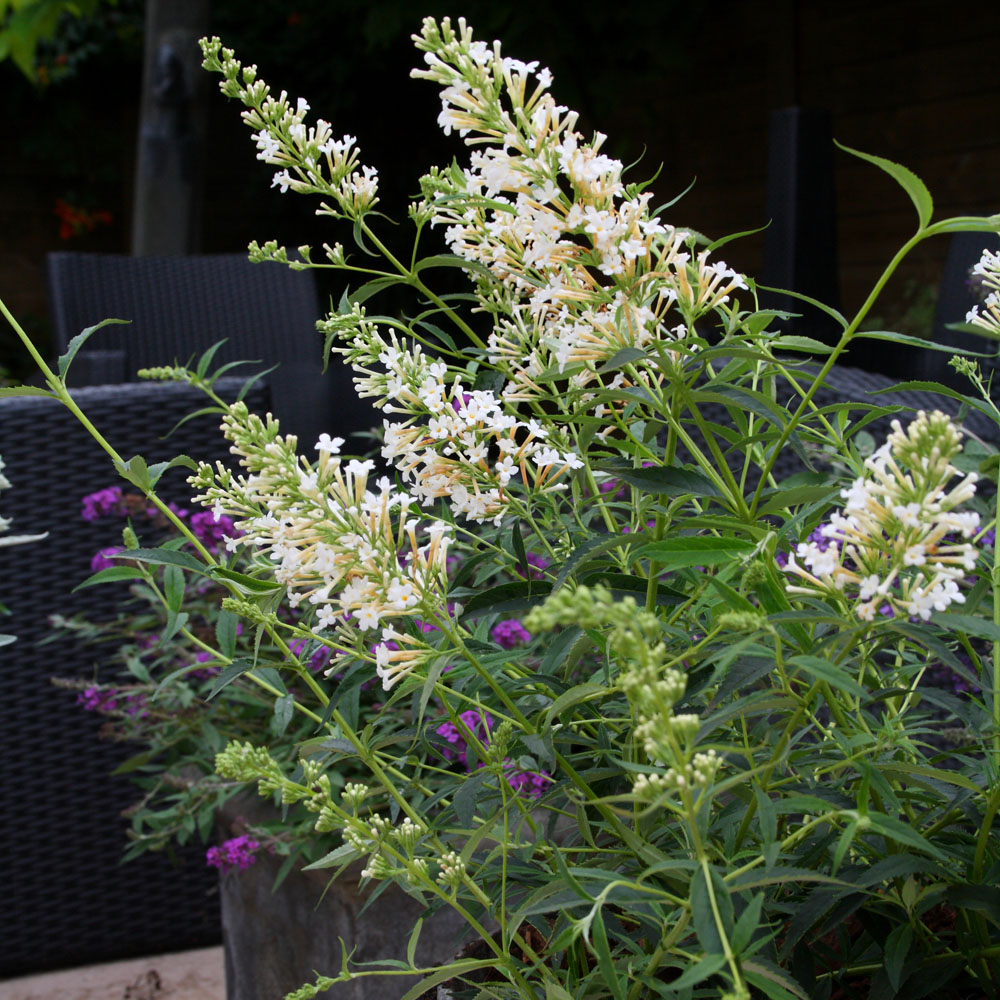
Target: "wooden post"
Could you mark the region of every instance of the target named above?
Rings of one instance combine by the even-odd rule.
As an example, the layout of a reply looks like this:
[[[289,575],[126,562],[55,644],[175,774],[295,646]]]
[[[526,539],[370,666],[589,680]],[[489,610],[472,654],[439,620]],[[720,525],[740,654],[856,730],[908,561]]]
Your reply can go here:
[[[196,252],[199,246],[203,151],[205,147],[207,76],[200,68],[201,54],[196,41],[207,32],[210,0],[147,0],[142,98],[139,129],[132,232],[132,254],[137,255],[186,254]]]

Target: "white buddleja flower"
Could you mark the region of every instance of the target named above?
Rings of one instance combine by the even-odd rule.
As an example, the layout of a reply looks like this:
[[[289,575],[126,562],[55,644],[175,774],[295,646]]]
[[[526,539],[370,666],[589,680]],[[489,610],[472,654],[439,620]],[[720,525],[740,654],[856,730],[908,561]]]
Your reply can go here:
[[[297,98],[294,109],[285,91],[276,98],[271,95],[270,87],[258,77],[256,65],[242,66],[231,49],[224,48],[218,38],[201,39],[204,68],[221,73],[220,89],[227,96],[240,100],[248,108],[242,114],[243,121],[253,130],[259,159],[277,167],[271,183],[282,192],[315,193],[331,199],[333,204],[325,203],[318,213],[357,219],[373,208],[378,201],[377,170],[361,163],[355,137],[348,135],[336,138],[329,123],[319,118],[310,126],[306,121],[310,106],[304,98]]]
[[[393,331],[387,339],[357,311],[351,340],[333,349],[344,355],[356,372],[355,381],[359,396],[371,398],[386,413],[403,416],[399,421],[385,420],[382,456],[394,464],[414,496],[424,506],[444,497],[456,516],[479,522],[499,522],[506,510],[509,494],[507,489],[513,478],[541,492],[565,488],[566,473],[583,465],[579,456],[535,420],[520,420],[507,411],[503,401],[491,390],[471,388],[444,364],[429,357],[419,346],[402,344]],[[348,328],[346,319],[339,327]]]
[[[8,547],[46,538],[47,533],[30,535],[5,535],[0,538],[0,547]],[[0,491],[10,488],[11,484],[3,473],[5,463],[0,455]],[[0,533],[6,532],[9,528],[11,519],[0,516]]]
[[[446,563],[451,530],[438,520],[423,521],[409,514],[415,498],[393,487],[387,477],[371,484],[372,461],[343,460],[338,453],[344,440],[323,434],[315,445],[320,456],[314,467],[296,454],[296,439],[280,436],[276,422],[249,414],[244,403],[235,403],[223,419],[223,430],[247,474],[236,476],[220,464],[216,470],[203,464],[190,483],[203,491],[196,499],[231,516],[243,534],[234,542],[269,559],[275,581],[286,586],[293,607],[304,601],[316,606],[319,633],[348,623],[360,632],[382,629],[393,619],[445,615]],[[411,657],[406,669],[392,674],[395,681],[417,665],[421,659]]]
[[[1000,338],[1000,254],[984,249],[981,259],[972,269],[973,276],[978,277],[984,287],[990,290],[981,306],[975,306],[966,314],[966,322],[981,328],[991,336]]]
[[[745,280],[722,263],[711,264],[705,250],[692,266],[688,233],[664,224],[650,213],[651,194],[625,188],[622,163],[602,150],[606,137],[599,133],[588,143],[576,129],[577,113],[555,102],[548,90],[553,76],[536,64],[503,58],[498,42],[491,48],[476,40],[462,18],[456,31],[447,17],[439,24],[429,17],[414,40],[427,66],[411,73],[441,86],[442,113],[438,120],[446,132],[456,129],[474,149],[465,169],[436,170],[422,179],[423,199],[433,222],[445,226],[445,238],[452,252],[491,274],[478,288],[485,307],[494,317],[494,330],[489,340],[490,361],[506,375],[505,400],[533,400],[547,394],[537,377],[552,368],[568,374],[572,390],[603,387],[593,369],[625,348],[644,348],[688,334],[697,318],[712,309],[725,308],[735,290],[747,287]],[[635,385],[635,373],[616,373],[617,388]]]
[[[793,575],[786,590],[799,594],[820,594],[846,601],[859,619],[871,622],[879,612],[928,620],[934,612],[965,601],[960,584],[976,568],[977,552],[972,540],[979,530],[979,514],[956,509],[975,495],[976,474],[961,475],[951,461],[961,450],[961,433],[950,417],[940,412],[920,412],[904,431],[896,419],[885,444],[865,463],[867,472],[840,493],[846,504],[819,530],[820,540],[803,541],[789,557],[785,571]]]

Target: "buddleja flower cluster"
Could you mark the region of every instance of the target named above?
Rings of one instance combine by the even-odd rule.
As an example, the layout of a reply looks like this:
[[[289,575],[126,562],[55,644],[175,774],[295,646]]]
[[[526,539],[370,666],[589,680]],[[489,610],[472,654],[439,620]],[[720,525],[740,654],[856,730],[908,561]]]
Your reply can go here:
[[[314,467],[296,454],[297,439],[280,435],[277,422],[249,414],[244,403],[234,403],[223,420],[223,431],[247,473],[237,476],[220,464],[216,469],[203,463],[189,482],[202,492],[196,499],[214,508],[217,517],[231,516],[242,536],[225,539],[231,551],[242,545],[271,560],[276,581],[287,586],[292,607],[306,601],[316,607],[318,630],[334,628],[348,620],[357,630],[368,631],[383,626],[383,640],[407,640],[389,625],[390,620],[420,615],[425,619],[447,615],[444,599],[449,527],[440,521],[421,522],[407,514],[414,501],[408,493],[394,489],[386,477],[369,486],[372,461],[342,461],[339,452],[344,440],[323,434],[317,444],[319,459]],[[378,671],[387,689],[400,675],[401,666],[412,670],[413,658],[406,650],[389,650],[383,642]]]
[[[981,328],[990,336],[1000,339],[1000,254],[985,249],[980,260],[972,269],[973,276],[978,277],[984,288],[989,290],[982,307],[982,314],[979,306],[975,306],[967,313],[966,322]]]
[[[285,90],[275,99],[266,83],[258,78],[256,65],[242,66],[231,49],[224,48],[218,38],[200,40],[205,68],[223,74],[220,89],[226,96],[240,99],[247,107],[242,116],[247,125],[254,129],[259,159],[282,168],[273,175],[272,187],[277,186],[282,192],[317,193],[330,198],[334,204],[325,203],[320,214],[357,219],[377,203],[377,170],[359,163],[360,152],[352,135],[334,139],[331,124],[321,119],[308,128],[304,121],[311,106],[302,98],[298,98],[294,111]]]
[[[812,540],[800,543],[784,569],[797,579],[786,586],[789,593],[818,594],[847,601],[856,617],[871,622],[878,613],[928,620],[934,612],[965,601],[959,585],[976,568],[977,552],[971,541],[979,529],[979,514],[955,509],[973,497],[977,476],[972,472],[951,485],[958,473],[951,460],[961,451],[961,431],[946,414],[920,412],[905,430],[896,419],[885,444],[865,462],[866,473],[841,493],[847,504],[820,529],[826,544]]]
[[[453,252],[490,273],[478,286],[484,307],[494,315],[495,328],[489,340],[490,360],[508,376],[504,394],[509,399],[535,399],[550,394],[538,377],[571,368],[571,386],[602,385],[593,367],[625,348],[642,348],[688,335],[700,314],[726,303],[734,290],[747,287],[744,279],[721,262],[709,263],[706,251],[693,262],[684,247],[691,234],[663,224],[650,211],[651,194],[624,185],[622,162],[601,152],[606,137],[599,133],[588,143],[576,129],[577,113],[557,103],[548,91],[553,76],[547,69],[502,56],[498,42],[491,48],[475,40],[462,18],[456,32],[449,21],[426,20],[414,44],[425,53],[426,69],[411,74],[442,86],[440,124],[446,132],[457,129],[467,143],[485,147],[472,153],[469,168],[434,171],[422,179],[422,191],[433,221],[447,226],[446,239]],[[629,381],[619,372],[612,385]]]
[[[445,497],[454,515],[478,522],[493,520],[498,525],[506,510],[505,488],[516,475],[539,492],[565,489],[565,473],[584,464],[574,452],[550,444],[550,431],[535,419],[521,420],[508,412],[492,391],[470,388],[442,362],[431,360],[417,344],[407,350],[392,333],[387,341],[375,329],[367,328],[351,347],[340,349],[358,374],[355,381],[359,397],[369,397],[386,412],[404,414],[408,418],[399,422],[385,421],[382,456],[392,462],[423,505]]]

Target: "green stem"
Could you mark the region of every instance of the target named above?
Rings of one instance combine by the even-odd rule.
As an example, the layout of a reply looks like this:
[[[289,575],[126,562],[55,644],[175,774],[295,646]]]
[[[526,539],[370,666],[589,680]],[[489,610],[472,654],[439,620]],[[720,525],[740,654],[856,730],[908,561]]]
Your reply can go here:
[[[408,268],[400,262],[378,238],[364,221],[360,220],[361,228],[383,256],[401,275],[405,276],[410,285],[425,295],[427,299],[444,312],[448,317],[469,339],[476,346],[482,349],[486,349],[486,345],[475,331],[449,306],[423,283],[415,269]]]
[[[843,333],[817,374],[775,444],[750,503],[750,514],[755,517],[765,484],[782,449],[796,427],[832,368],[851,342],[858,328],[878,298],[886,284],[904,258],[921,242],[929,236],[934,226],[927,229],[921,229],[903,245],[887,266],[862,305]]]
[[[75,402],[67,389],[64,379],[52,371],[23,329],[0,299],[0,311],[24,345],[44,376],[53,394],[77,419],[102,449],[111,457],[116,469],[120,474],[126,463],[122,457],[95,427]],[[171,508],[160,499],[153,490],[139,487],[146,498],[162,513],[199,553],[207,564],[214,565],[216,560],[199,539]]]
[[[976,949],[967,954],[950,950],[943,951],[935,955],[928,956],[922,961],[931,962],[941,962],[957,958],[964,959],[967,963],[981,959],[1000,956],[1000,944]],[[886,968],[883,961],[877,963],[851,966],[833,971],[821,973],[816,977],[820,979],[829,979],[835,976],[854,975],[863,975],[880,972]]]

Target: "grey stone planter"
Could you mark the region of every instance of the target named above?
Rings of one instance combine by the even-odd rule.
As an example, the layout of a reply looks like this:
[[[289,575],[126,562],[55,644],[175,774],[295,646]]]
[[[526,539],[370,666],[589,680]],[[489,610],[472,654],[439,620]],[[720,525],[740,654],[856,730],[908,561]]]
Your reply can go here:
[[[355,964],[382,958],[404,959],[411,930],[423,911],[419,903],[392,885],[362,914],[361,910],[373,885],[363,893],[357,877],[347,872],[327,888],[328,871],[292,871],[275,892],[271,890],[282,860],[261,851],[252,867],[220,877],[220,898],[228,1000],[279,1000],[320,974],[337,976],[342,962],[341,938]],[[449,908],[426,918],[416,950],[416,962],[424,966],[451,960],[459,948],[465,923]],[[335,986],[322,996],[331,1000],[398,1000],[419,977],[373,976]]]

